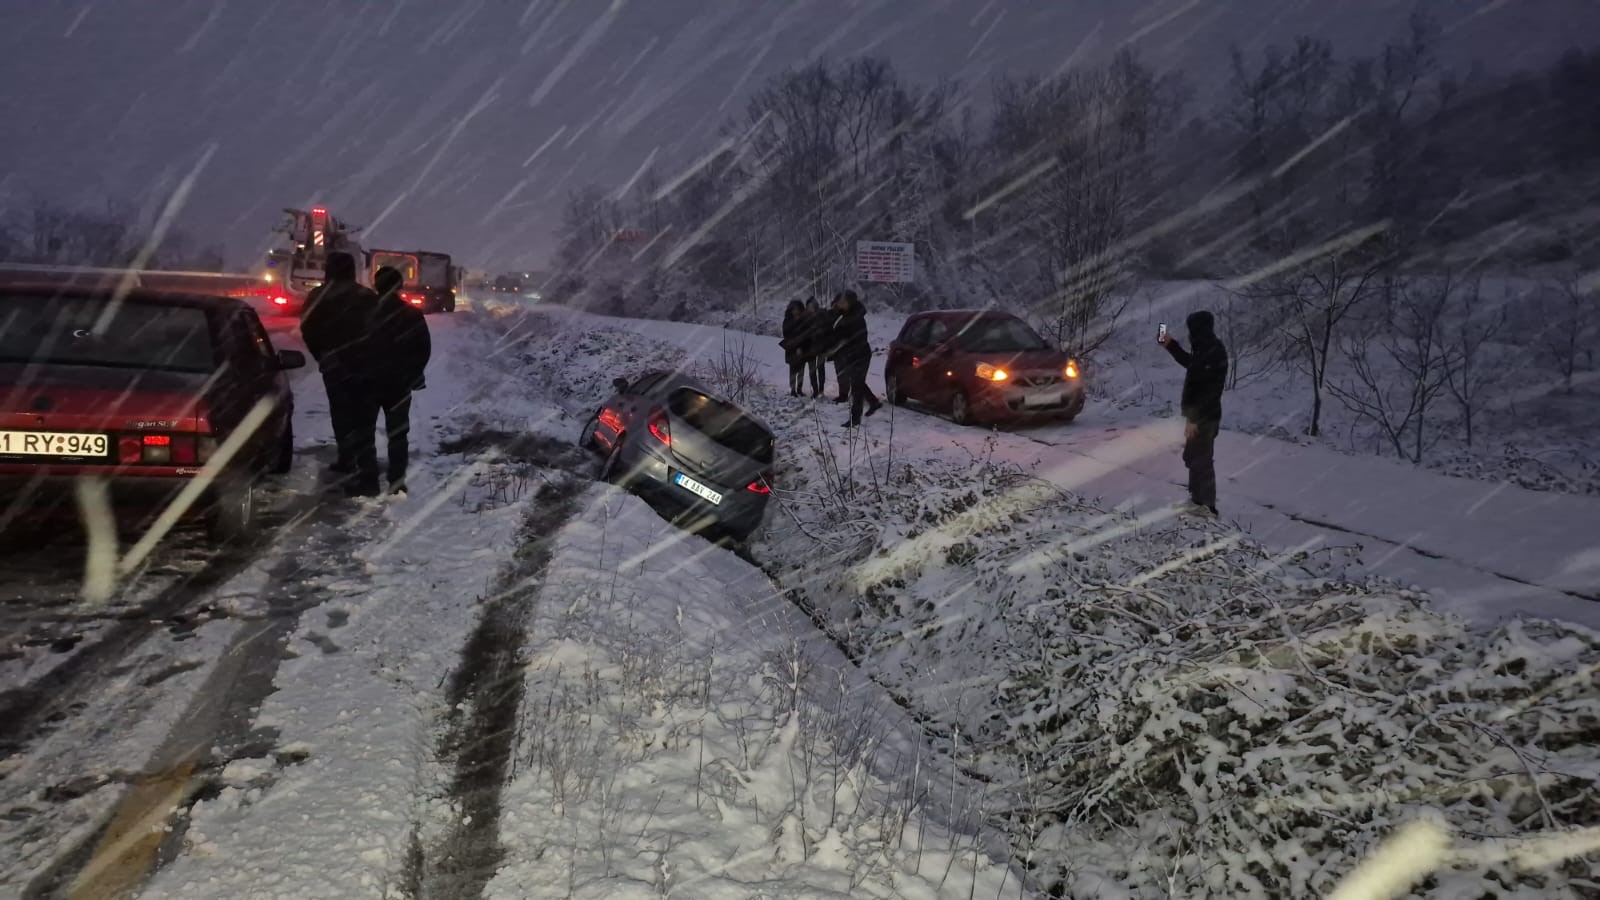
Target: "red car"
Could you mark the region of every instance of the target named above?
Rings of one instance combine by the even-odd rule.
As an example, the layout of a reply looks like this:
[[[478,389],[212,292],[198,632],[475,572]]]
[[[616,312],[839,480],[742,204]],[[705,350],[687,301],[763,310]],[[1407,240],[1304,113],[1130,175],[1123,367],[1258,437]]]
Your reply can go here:
[[[134,290],[119,301],[110,288],[0,287],[0,531],[38,516],[77,515],[74,482],[89,476],[106,480],[117,512],[138,511],[149,521],[203,472],[214,476],[191,511],[205,515],[216,537],[235,540],[252,530],[256,511],[256,485],[261,474],[288,472],[293,456],[293,397],[285,371],[306,365],[302,353],[275,349],[257,314],[243,300]],[[264,400],[266,416],[220,467],[207,465]]]
[[[890,345],[885,371],[886,393],[892,402],[916,401],[935,409],[946,410],[957,424],[991,423],[1048,418],[1071,421],[1084,407],[1085,395],[1077,363],[1050,344],[1021,319],[1008,313],[991,310],[945,310],[917,313],[907,319],[899,336]]]

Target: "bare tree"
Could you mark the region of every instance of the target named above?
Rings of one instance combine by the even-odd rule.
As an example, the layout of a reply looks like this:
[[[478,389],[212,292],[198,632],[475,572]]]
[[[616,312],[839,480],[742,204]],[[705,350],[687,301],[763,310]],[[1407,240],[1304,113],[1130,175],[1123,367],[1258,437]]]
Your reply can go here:
[[[1445,384],[1460,413],[1466,445],[1470,448],[1474,445],[1476,417],[1486,399],[1501,382],[1503,370],[1487,357],[1490,344],[1507,324],[1507,310],[1503,301],[1487,308],[1482,305],[1483,294],[1481,278],[1463,282],[1452,304],[1446,329]]]
[[[1596,311],[1600,306],[1600,292],[1593,281],[1575,275],[1541,282],[1533,305],[1537,318],[1536,345],[1546,363],[1561,379],[1564,390],[1570,394],[1574,388],[1574,376],[1587,362],[1587,353],[1596,337]]]
[[[1329,382],[1330,392],[1355,414],[1375,425],[1400,457],[1420,465],[1427,451],[1437,440],[1437,432],[1429,430],[1430,415],[1447,389],[1448,373],[1454,364],[1447,322],[1459,285],[1455,276],[1449,273],[1437,278],[1413,278],[1401,282],[1387,315],[1369,317],[1367,330],[1344,336],[1340,343],[1353,375],[1351,380],[1336,379]]]

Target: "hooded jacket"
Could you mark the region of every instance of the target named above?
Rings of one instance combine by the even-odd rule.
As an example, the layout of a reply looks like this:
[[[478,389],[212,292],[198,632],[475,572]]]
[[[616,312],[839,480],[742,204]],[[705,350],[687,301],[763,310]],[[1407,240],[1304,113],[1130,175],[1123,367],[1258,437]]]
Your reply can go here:
[[[1225,388],[1229,362],[1225,347],[1217,338],[1214,331],[1214,318],[1209,311],[1198,311],[1188,316],[1186,322],[1193,350],[1186,350],[1175,340],[1170,340],[1165,346],[1174,359],[1187,370],[1181,394],[1181,411],[1187,422],[1199,424],[1220,422],[1222,415],[1221,399]]]
[[[870,362],[871,352],[864,304],[858,299],[849,301],[848,309],[837,319],[832,328],[830,338],[832,359],[842,368],[860,367],[865,368]]]

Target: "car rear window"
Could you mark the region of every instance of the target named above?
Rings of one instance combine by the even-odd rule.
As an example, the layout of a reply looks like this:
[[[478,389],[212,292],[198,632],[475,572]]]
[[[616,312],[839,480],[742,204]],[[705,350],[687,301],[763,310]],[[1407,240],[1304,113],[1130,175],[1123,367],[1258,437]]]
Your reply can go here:
[[[984,317],[973,320],[961,332],[958,338],[959,345],[968,352],[999,352],[1040,350],[1049,349],[1049,345],[1033,329],[1020,319],[1005,317]]]
[[[0,362],[82,365],[198,372],[211,372],[215,367],[213,344],[205,310],[194,307],[133,302],[112,305],[103,299],[0,294]]]
[[[713,439],[719,444],[744,456],[769,464],[774,460],[774,438],[766,428],[748,417],[739,408],[689,388],[681,388],[668,396],[668,409],[672,414]]]

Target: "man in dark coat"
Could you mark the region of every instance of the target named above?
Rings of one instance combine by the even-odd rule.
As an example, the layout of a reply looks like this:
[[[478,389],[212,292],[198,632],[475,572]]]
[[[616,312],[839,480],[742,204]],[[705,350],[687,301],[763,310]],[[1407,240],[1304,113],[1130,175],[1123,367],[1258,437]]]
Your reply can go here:
[[[845,291],[835,297],[833,309],[839,316],[832,330],[833,357],[837,365],[843,385],[847,386],[851,407],[850,418],[845,424],[846,428],[860,426],[863,414],[863,404],[867,407],[865,414],[871,416],[883,405],[867,385],[871,353],[865,307],[853,291]]]
[[[387,442],[387,479],[391,493],[403,496],[406,491],[406,476],[408,467],[410,415],[413,392],[425,386],[425,370],[431,355],[431,336],[424,314],[400,295],[404,277],[397,269],[382,267],[374,274],[374,284],[379,293],[378,315],[370,336],[374,369],[368,378],[374,389],[377,406],[383,411]]]
[[[796,298],[787,305],[781,327],[782,335],[779,346],[785,351],[785,361],[788,368],[790,396],[799,397],[803,395],[807,346],[807,321],[805,304]]]
[[[1225,388],[1229,362],[1225,347],[1215,335],[1213,314],[1204,310],[1191,313],[1186,319],[1192,350],[1186,350],[1168,334],[1160,340],[1168,351],[1186,371],[1181,397],[1181,411],[1186,423],[1183,459],[1189,471],[1189,489],[1193,512],[1217,516],[1216,477],[1214,467],[1214,448],[1222,416],[1221,398]]]
[[[371,369],[367,337],[377,313],[378,295],[356,281],[356,259],[347,252],[330,252],[326,258],[324,283],[311,291],[301,312],[301,333],[309,352],[318,363],[328,396],[329,408],[337,449],[336,472],[355,475],[344,487],[347,494],[355,496],[374,496],[379,492],[374,430],[377,413],[376,399],[365,377]]]

